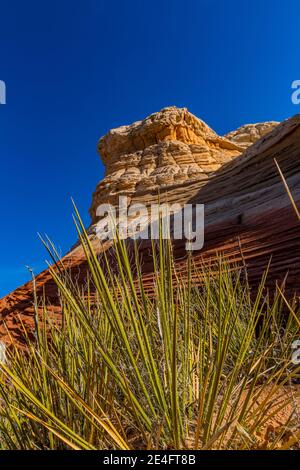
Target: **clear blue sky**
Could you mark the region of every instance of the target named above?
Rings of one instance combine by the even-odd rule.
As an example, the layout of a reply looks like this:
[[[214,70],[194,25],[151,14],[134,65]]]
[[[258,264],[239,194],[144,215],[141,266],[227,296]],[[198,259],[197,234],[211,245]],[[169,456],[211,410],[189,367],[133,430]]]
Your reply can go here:
[[[85,221],[89,223],[88,210],[94,188],[103,175],[103,168],[96,153],[97,139],[111,128],[137,120],[168,105],[186,106],[221,134],[233,129],[244,123],[283,119],[300,112],[300,107],[291,104],[291,81],[300,79],[299,58],[300,0],[284,2],[269,0],[185,0],[142,0],[114,1],[92,0],[10,1],[2,0],[0,4],[0,80],[5,80],[7,88],[7,105],[0,105],[0,165],[1,173],[0,196],[1,223],[0,240],[0,297],[30,278],[24,265],[31,265],[37,272],[44,267],[45,252],[36,236],[37,232],[47,233],[63,252],[69,249],[76,237],[71,216],[70,196],[74,197]]]

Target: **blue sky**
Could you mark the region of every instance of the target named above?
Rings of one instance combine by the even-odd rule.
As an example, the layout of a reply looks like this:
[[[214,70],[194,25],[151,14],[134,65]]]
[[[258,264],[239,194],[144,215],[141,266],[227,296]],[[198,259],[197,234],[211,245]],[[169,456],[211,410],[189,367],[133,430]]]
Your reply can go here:
[[[284,119],[299,112],[300,108],[291,103],[291,81],[300,79],[299,51],[300,1],[278,2],[271,0],[195,0],[107,1],[97,0],[5,1],[0,2],[0,79],[7,83],[7,105],[0,105],[0,200],[1,220],[0,243],[0,297],[30,279],[24,265],[31,265],[38,273],[44,266],[45,253],[36,232],[47,233],[63,253],[74,243],[76,236],[71,216],[72,211],[70,197],[74,198],[86,223],[93,190],[103,175],[103,167],[96,153],[97,139],[111,128],[137,120],[168,105],[186,106],[222,135],[244,123]]]

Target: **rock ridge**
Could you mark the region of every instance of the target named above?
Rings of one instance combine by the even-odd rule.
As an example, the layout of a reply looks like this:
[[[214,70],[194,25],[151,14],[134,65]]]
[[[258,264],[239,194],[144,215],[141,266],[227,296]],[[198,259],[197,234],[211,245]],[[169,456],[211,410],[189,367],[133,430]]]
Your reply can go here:
[[[99,205],[104,203],[117,204],[119,195],[126,195],[129,199],[133,198],[137,200],[142,196],[143,202],[152,201],[152,195],[158,192],[162,195],[175,189],[176,187],[207,180],[223,165],[238,156],[250,145],[276,126],[275,122],[243,126],[237,130],[221,137],[203,121],[196,117],[185,108],[179,108],[172,106],[152,114],[143,120],[111,130],[99,140],[98,151],[106,168],[104,179],[99,183],[94,194],[90,211],[92,224],[97,222],[96,210]]]

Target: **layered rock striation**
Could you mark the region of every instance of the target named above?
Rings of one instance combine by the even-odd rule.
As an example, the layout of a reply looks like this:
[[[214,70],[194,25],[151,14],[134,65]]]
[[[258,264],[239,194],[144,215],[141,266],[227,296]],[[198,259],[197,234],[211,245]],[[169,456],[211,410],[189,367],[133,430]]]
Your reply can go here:
[[[168,202],[193,202],[205,204],[205,242],[203,250],[192,252],[196,266],[214,260],[221,253],[230,263],[247,265],[249,278],[252,285],[257,286],[264,270],[271,259],[267,286],[274,290],[275,284],[284,280],[287,274],[286,286],[289,292],[299,294],[300,260],[300,226],[274,163],[276,157],[297,204],[300,203],[300,115],[296,116],[278,125],[274,122],[244,126],[224,137],[219,136],[203,122],[184,109],[170,107],[152,115],[142,121],[112,130],[99,141],[99,151],[106,168],[105,179],[99,183],[93,196],[91,211],[92,227],[97,221],[96,210],[99,204],[109,202],[116,205],[119,195],[127,195],[130,201],[150,204],[163,195]],[[34,328],[33,287],[30,281],[0,301],[0,341],[8,342],[12,340],[22,344],[25,329],[33,338]],[[44,296],[49,307],[50,317],[59,318],[61,311],[60,302],[56,286],[47,269],[36,278],[37,296]],[[78,246],[63,258],[64,266],[77,283],[84,285],[86,279],[87,265],[82,247]],[[146,241],[140,248],[144,261],[143,281],[146,289],[151,294],[153,287],[152,261],[147,254],[149,250]],[[182,278],[186,275],[186,265],[182,258],[186,255],[184,242],[178,240],[175,244],[176,267]],[[91,241],[97,253],[110,248],[110,244],[101,245],[90,230]]]
[[[106,167],[105,178],[99,184],[93,196],[92,206],[90,212],[93,223],[97,221],[96,212],[98,206],[103,203],[117,204],[119,195],[125,195],[136,200],[141,199],[151,201],[151,194],[162,194],[174,188],[184,184],[207,179],[209,174],[217,170],[225,163],[237,156],[243,151],[243,147],[228,139],[219,136],[208,126],[202,121],[193,115],[185,108],[168,107],[142,120],[129,125],[110,130],[108,134],[101,138],[98,145],[98,151]]]
[[[275,121],[268,122],[244,125],[235,130],[230,132],[223,137],[238,145],[244,149],[246,149],[260,139],[269,133],[278,126],[279,123]]]

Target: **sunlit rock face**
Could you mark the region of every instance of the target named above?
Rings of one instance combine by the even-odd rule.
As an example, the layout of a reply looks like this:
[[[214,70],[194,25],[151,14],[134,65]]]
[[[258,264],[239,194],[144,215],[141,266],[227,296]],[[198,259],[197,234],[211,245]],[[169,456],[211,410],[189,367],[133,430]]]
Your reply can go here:
[[[278,123],[273,122],[249,125],[244,126],[222,137],[215,132],[204,122],[193,115],[185,108],[178,108],[173,106],[165,108],[135,123],[110,130],[98,143],[98,150],[101,158],[106,168],[105,177],[98,185],[94,194],[90,212],[93,224],[97,221],[96,211],[98,206],[103,203],[117,204],[119,195],[127,196],[131,200],[140,201],[147,204],[153,201],[153,196],[158,193],[168,195],[172,201],[179,199],[185,201],[185,184],[204,183],[223,165],[241,154],[244,150],[273,129]]]
[[[273,121],[268,122],[244,125],[235,130],[230,132],[224,136],[227,139],[245,149],[250,146],[258,140],[272,131],[276,127],[279,125],[279,122]]]
[[[110,130],[108,134],[101,138],[98,145],[99,153],[106,168],[105,178],[98,185],[93,197],[91,211],[92,222],[96,222],[96,208],[102,203],[116,204],[119,195],[124,195],[138,199],[140,194],[147,203],[147,193],[150,201],[152,195],[159,190],[161,194],[185,183],[206,179],[223,164],[240,154],[244,148],[236,143],[219,136],[207,125],[184,108],[168,107],[142,120],[129,125]]]
[[[160,193],[162,202],[179,203],[196,203],[205,205],[205,229],[203,250],[193,252],[194,263],[202,269],[203,263],[213,263],[219,254],[226,257],[226,261],[234,266],[247,264],[248,278],[252,288],[256,289],[267,266],[271,261],[266,287],[274,293],[274,286],[285,283],[287,295],[299,294],[300,262],[300,225],[274,162],[276,158],[295,200],[296,205],[300,206],[300,114],[278,125],[274,122],[246,125],[220,138],[209,126],[184,109],[170,107],[152,115],[139,122],[112,130],[98,142],[99,152],[106,167],[105,179],[99,183],[94,194],[91,211],[92,223],[89,233],[91,242],[98,256],[106,249],[109,257],[111,243],[101,244],[95,235],[96,209],[99,204],[109,202],[116,205],[119,195],[127,195],[130,203],[142,203],[147,205],[156,201]],[[35,342],[35,292],[39,299],[45,299],[48,307],[49,324],[61,321],[61,297],[51,273],[48,269],[36,276],[35,289],[30,281],[0,300],[0,341],[9,345],[12,341],[25,349],[27,338]],[[88,265],[83,247],[77,243],[63,259],[63,265],[75,282],[85,290],[87,284]],[[146,242],[138,246],[143,260],[143,284],[148,294],[153,296],[153,262],[148,258],[151,251]],[[174,251],[177,272],[181,280],[186,279],[185,262],[186,253],[184,240],[175,240]],[[42,305],[39,309],[41,325],[45,317]],[[1,347],[1,355],[5,358],[5,348]],[[192,282],[199,283],[197,274]]]

